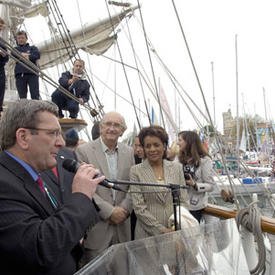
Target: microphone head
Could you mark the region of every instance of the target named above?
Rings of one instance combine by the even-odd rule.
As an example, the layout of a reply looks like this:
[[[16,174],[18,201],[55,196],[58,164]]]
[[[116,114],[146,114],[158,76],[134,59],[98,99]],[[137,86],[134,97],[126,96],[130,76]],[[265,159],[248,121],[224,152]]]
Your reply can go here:
[[[80,165],[79,164],[76,160],[70,159],[65,159],[63,162],[62,167],[63,165],[63,168],[70,172],[75,173],[76,173],[78,168],[79,168]]]

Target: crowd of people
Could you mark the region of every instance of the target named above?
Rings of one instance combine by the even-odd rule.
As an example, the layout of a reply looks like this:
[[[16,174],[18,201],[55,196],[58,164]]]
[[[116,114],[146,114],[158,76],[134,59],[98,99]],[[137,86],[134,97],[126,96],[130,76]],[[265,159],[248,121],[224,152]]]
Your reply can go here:
[[[78,98],[79,103],[65,95],[58,88],[52,95],[52,102],[40,100],[38,75],[36,71],[30,71],[20,63],[16,62],[15,71],[16,85],[20,99],[9,106],[3,115],[0,124],[0,244],[1,272],[5,274],[72,274],[112,245],[129,241],[167,233],[175,230],[167,223],[173,212],[172,196],[163,185],[174,184],[188,187],[181,189],[179,198],[181,204],[200,222],[203,215],[203,210],[207,203],[207,193],[212,191],[214,186],[211,157],[204,148],[197,133],[190,131],[183,131],[178,134],[178,142],[169,146],[169,136],[163,127],[155,125],[142,128],[136,137],[132,148],[118,141],[127,128],[124,117],[118,112],[107,112],[100,121],[96,122],[92,130],[93,140],[80,145],[78,133],[72,128],[63,135],[59,122],[63,115],[62,110],[68,110],[71,118],[76,118],[79,110],[79,104],[83,104],[89,100],[89,85],[84,72],[84,61],[79,59],[74,62],[72,70],[64,72],[59,80],[60,85]],[[23,31],[16,33],[17,51],[26,59],[36,64],[40,56],[38,49],[27,43],[27,34]],[[5,85],[4,65],[8,60],[5,47],[0,47],[0,112],[2,107]],[[135,182],[156,184],[159,186],[129,185],[119,185],[119,190],[106,188],[105,178],[112,180],[123,180]],[[72,169],[62,167],[64,159],[72,159],[77,165]],[[28,85],[32,100],[26,100]],[[0,18],[0,31],[5,22]]]
[[[181,189],[180,199],[181,205],[189,209],[196,219],[200,221],[207,202],[207,193],[213,189],[214,183],[211,172],[212,168],[210,157],[203,147],[198,135],[191,131],[179,132],[179,153],[178,160],[170,160],[167,156],[169,140],[167,133],[161,126],[154,125],[142,128],[132,148],[118,141],[127,128],[124,117],[116,112],[106,113],[98,124],[100,137],[78,146],[78,133],[72,129],[65,134],[64,141],[58,119],[59,113],[58,107],[53,103],[48,101],[20,99],[5,111],[0,124],[0,170],[1,174],[0,185],[0,256],[2,260],[2,269],[5,274],[18,274],[18,272],[32,274],[72,274],[79,268],[88,263],[111,245],[166,233],[173,230],[168,223],[168,219],[173,213],[172,197],[164,187],[127,185],[119,185],[120,191],[114,190],[101,185],[104,178],[145,183],[189,185],[188,190]],[[73,159],[82,162],[75,175],[61,167],[64,159]]]
[[[29,90],[31,99],[37,100],[41,99],[39,89],[39,65],[40,53],[38,48],[34,45],[30,45],[28,42],[28,36],[26,32],[20,29],[15,35],[16,45],[12,51],[11,54],[15,61],[15,65],[14,72],[16,88],[20,99],[27,98],[28,88]],[[64,115],[62,110],[65,110],[69,112],[69,117],[73,119],[77,118],[79,110],[79,104],[82,105],[89,100],[90,94],[90,86],[85,71],[85,64],[83,60],[79,59],[74,61],[72,70],[64,72],[59,79],[59,86],[67,90],[67,94],[66,94],[58,88],[52,94],[52,100],[58,107],[58,117],[63,119]],[[0,43],[0,116],[3,109],[2,110],[5,91],[5,66],[9,59],[9,55],[5,46]],[[5,24],[4,20],[0,17],[0,33],[3,29]]]

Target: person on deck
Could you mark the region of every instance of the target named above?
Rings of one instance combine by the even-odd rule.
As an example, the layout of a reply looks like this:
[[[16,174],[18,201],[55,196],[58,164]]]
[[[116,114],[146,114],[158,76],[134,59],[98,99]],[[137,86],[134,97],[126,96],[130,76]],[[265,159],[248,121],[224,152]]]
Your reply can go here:
[[[208,197],[207,193],[213,191],[215,184],[213,177],[212,161],[209,154],[205,149],[202,143],[198,134],[192,131],[183,131],[178,134],[178,144],[180,148],[179,159],[180,163],[182,163],[185,176],[186,185],[190,186],[189,187],[188,191],[190,207],[189,208],[191,214],[200,222],[201,218],[202,218],[203,210],[206,206],[208,202]]]
[[[179,147],[177,143],[176,142],[172,142],[171,146],[167,149],[167,157],[166,155],[167,160],[172,161],[178,162]]]
[[[134,140],[133,148],[134,152],[135,164],[138,164],[142,162],[144,158],[144,151],[142,146],[140,143],[139,138],[137,135]],[[131,225],[131,240],[134,240],[135,238],[135,233],[136,221],[137,219],[133,209],[130,217]]]
[[[1,118],[1,113],[3,110],[3,105],[5,90],[5,80],[6,82],[5,74],[5,70],[4,68],[6,63],[8,62],[9,58],[8,54],[6,52],[7,50],[5,46],[1,44],[0,45],[0,116]],[[1,17],[0,19],[0,32],[3,30],[5,22],[4,21]]]
[[[77,132],[74,128],[70,128],[72,129],[67,130],[65,134],[65,146],[75,154],[75,151],[78,145],[79,140],[79,136]]]
[[[134,140],[133,149],[134,150],[135,164],[137,164],[141,163],[144,158],[144,151],[142,145],[140,143],[139,138],[137,135]]]
[[[145,160],[141,163],[132,167],[130,171],[130,181],[139,182],[146,182],[160,184],[174,184],[185,185],[184,175],[180,164],[165,160],[168,141],[168,136],[166,132],[162,127],[155,125],[152,126],[143,128],[140,132],[138,137],[143,148],[145,157]],[[166,189],[159,187],[132,185],[130,189],[133,202],[133,206],[137,219],[135,231],[135,239],[140,239],[173,231],[168,226],[168,220],[173,213],[173,206],[172,197],[170,191],[164,192]],[[180,200],[182,205],[186,207],[188,206],[188,198],[186,190],[181,189]]]
[[[85,64],[83,60],[77,58],[74,62],[72,71],[68,71],[64,72],[59,80],[59,84],[64,88],[73,95],[78,98],[78,101],[69,97],[59,90],[54,91],[52,95],[52,101],[58,106],[59,110],[59,119],[64,117],[62,110],[68,110],[70,114],[70,118],[76,119],[79,111],[79,104],[83,105],[86,101],[88,103],[90,91],[89,93],[90,86],[86,78],[86,75],[84,71]]]
[[[83,264],[87,263],[107,248],[114,244],[130,241],[130,221],[129,216],[132,210],[132,203],[130,195],[127,192],[130,186],[126,185],[118,186],[126,192],[117,191],[106,188],[102,186],[98,187],[94,198],[100,209],[99,213],[100,217],[100,221],[87,232],[87,237],[84,241],[85,253]],[[95,168],[99,169],[108,179],[129,180],[129,172],[131,167],[134,163],[133,151],[130,147],[123,143],[118,142],[118,138],[122,136],[127,127],[124,119],[118,112],[110,112],[105,114],[100,122],[100,138],[80,146],[76,150],[76,154],[79,160],[88,163],[93,164]]]
[[[61,133],[61,129],[58,119],[58,110],[56,105],[51,102],[39,100],[29,100],[24,99],[13,102],[5,112],[0,123],[0,145],[2,150],[0,154],[0,246],[1,274],[73,275],[77,269],[77,264],[82,252],[80,241],[83,237],[87,228],[98,221],[98,207],[92,199],[99,182],[104,180],[104,176],[93,179],[99,172],[92,165],[82,164],[76,172],[71,186],[62,186],[60,196],[54,191],[58,189],[58,184],[53,185],[40,177],[41,173],[55,167],[57,163],[56,158],[60,149],[65,145]],[[61,172],[59,169],[59,181],[63,183]]]
[[[92,140],[95,140],[100,137],[100,123],[99,121],[95,121],[91,131],[92,136]]]
[[[20,99],[27,98],[27,94],[28,86],[30,91],[31,97],[33,99],[39,100],[40,96],[39,91],[39,82],[38,71],[36,74],[18,62],[16,62],[15,69],[15,74],[16,86]],[[15,48],[23,57],[31,62],[35,65],[37,65],[37,60],[40,59],[40,52],[36,46],[30,46],[27,42],[28,39],[26,31],[21,30],[16,33],[16,41],[17,45]],[[13,57],[14,56],[22,62],[25,63],[20,57],[13,53]]]

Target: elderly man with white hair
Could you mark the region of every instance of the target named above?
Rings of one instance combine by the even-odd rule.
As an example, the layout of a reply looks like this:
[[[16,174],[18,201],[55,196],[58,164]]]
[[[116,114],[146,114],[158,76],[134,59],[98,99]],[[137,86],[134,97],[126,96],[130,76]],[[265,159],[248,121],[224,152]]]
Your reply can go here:
[[[132,165],[134,165],[134,157],[132,148],[122,143],[118,142],[119,137],[122,136],[127,127],[124,119],[118,112],[109,112],[104,116],[100,122],[100,138],[82,145],[77,148],[76,153],[79,160],[91,164],[109,179],[129,180],[129,172]],[[94,197],[95,200],[100,209],[99,213],[100,221],[87,232],[87,236],[84,240],[85,253],[84,262],[88,262],[111,245],[131,240],[130,239],[130,222],[129,215],[132,210],[132,203],[131,198],[128,193],[116,191],[99,186]],[[127,192],[129,187],[128,185],[122,185],[119,187]]]

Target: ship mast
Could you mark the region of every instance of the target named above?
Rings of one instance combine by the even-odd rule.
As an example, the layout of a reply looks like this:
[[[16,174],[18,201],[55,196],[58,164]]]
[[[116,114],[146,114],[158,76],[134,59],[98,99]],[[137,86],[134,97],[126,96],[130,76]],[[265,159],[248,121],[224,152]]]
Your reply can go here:
[[[238,82],[238,52],[237,37],[237,33],[235,36],[235,48],[236,66],[236,148],[237,166],[237,176],[239,176],[240,168],[239,153],[239,142],[240,144],[239,137],[240,128],[239,119],[239,106],[238,101],[239,97]]]
[[[213,113],[214,111],[213,115],[214,121],[213,121],[214,123],[215,128],[216,126],[216,117],[215,102],[215,87],[214,82],[215,84],[214,79],[214,62],[211,62],[212,79],[212,83],[213,99]]]

